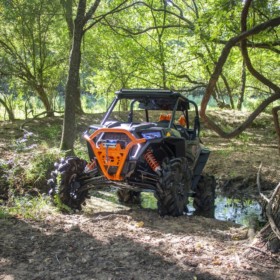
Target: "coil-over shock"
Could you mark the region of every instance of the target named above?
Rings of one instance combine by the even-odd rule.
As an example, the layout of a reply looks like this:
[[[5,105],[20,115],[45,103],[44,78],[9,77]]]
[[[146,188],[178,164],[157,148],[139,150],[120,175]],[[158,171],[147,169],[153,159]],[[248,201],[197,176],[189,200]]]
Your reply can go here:
[[[145,154],[144,157],[146,161],[149,165],[153,171],[159,174],[161,170],[161,168],[158,162],[153,153],[152,149],[148,149]]]

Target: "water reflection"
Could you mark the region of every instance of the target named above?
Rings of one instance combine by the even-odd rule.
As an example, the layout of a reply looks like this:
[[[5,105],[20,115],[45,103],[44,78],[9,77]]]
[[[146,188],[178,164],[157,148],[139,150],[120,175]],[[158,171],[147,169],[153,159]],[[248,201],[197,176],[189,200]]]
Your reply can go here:
[[[238,224],[249,226],[253,220],[263,221],[262,214],[262,209],[260,205],[257,201],[248,199],[246,200],[234,199],[218,196],[215,201],[215,218],[219,220],[233,221]]]
[[[262,215],[262,209],[260,205],[257,201],[248,199],[244,200],[228,198],[222,196],[218,196],[215,200],[215,212],[214,217],[218,220],[235,222],[235,223],[247,226],[254,220],[262,222],[263,220]],[[148,209],[157,209],[157,201],[153,194],[144,192],[141,195],[141,207]],[[117,204],[119,204],[116,194],[115,189],[110,191],[96,191],[92,194],[95,196]],[[196,215],[195,210],[192,205],[192,198],[190,198],[187,206],[188,210],[187,215]]]
[[[263,221],[262,214],[262,209],[260,205],[257,201],[248,199],[244,200],[227,198],[222,196],[218,196],[215,200],[215,210],[214,217],[218,220],[235,222],[235,223],[248,226],[253,220]],[[142,196],[142,204],[141,204],[143,208],[157,209],[157,202],[152,193],[143,193]],[[196,214],[192,204],[192,198],[190,198],[187,206],[188,210],[187,215],[191,215]]]

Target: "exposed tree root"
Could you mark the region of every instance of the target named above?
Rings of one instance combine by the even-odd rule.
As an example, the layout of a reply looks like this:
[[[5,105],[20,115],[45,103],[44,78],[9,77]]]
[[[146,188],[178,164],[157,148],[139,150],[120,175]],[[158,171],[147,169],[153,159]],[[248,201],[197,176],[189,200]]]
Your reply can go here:
[[[260,239],[261,243],[267,244],[268,249],[273,252],[280,252],[280,229],[279,231],[280,223],[280,213],[279,209],[280,203],[280,182],[276,187],[273,192],[270,198],[264,195],[261,191],[260,177],[261,165],[260,166],[257,175],[257,184],[260,196],[262,200],[263,204],[263,208],[266,215],[268,219],[268,223],[260,232],[258,236]]]

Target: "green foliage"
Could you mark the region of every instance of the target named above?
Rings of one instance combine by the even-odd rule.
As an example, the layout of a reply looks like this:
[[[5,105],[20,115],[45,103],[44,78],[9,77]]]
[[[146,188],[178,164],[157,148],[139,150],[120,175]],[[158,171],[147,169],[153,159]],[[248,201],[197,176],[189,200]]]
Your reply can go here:
[[[10,169],[8,163],[6,162],[2,159],[0,159],[0,171],[8,171]]]
[[[0,20],[1,24],[0,33],[0,44],[1,70],[5,75],[9,75],[17,85],[17,89],[25,87],[29,90],[24,91],[24,97],[28,99],[30,92],[35,93],[43,103],[46,110],[49,110],[51,106],[51,100],[55,89],[61,81],[63,76],[62,72],[67,61],[68,49],[68,45],[63,32],[64,26],[58,13],[60,6],[58,1],[34,0],[30,1],[9,1],[9,4],[0,3]]]
[[[29,184],[35,184],[39,182],[43,182],[47,179],[46,177],[48,173],[47,171],[53,169],[53,165],[55,161],[59,158],[59,153],[58,149],[53,149],[51,150],[44,150],[41,152],[34,155],[33,156],[30,160],[29,164],[25,170],[26,183]]]
[[[106,100],[103,96],[99,97],[98,98],[92,95],[89,95],[85,94],[81,96],[81,103],[85,113],[103,113],[108,105],[109,101],[108,99]],[[90,90],[95,90],[93,89],[92,89]]]
[[[222,149],[218,149],[218,150],[214,152],[221,156],[225,156],[223,157],[228,158],[236,149],[234,145],[232,144],[230,145],[229,146]]]
[[[50,172],[54,169],[54,164],[59,158],[64,156],[64,154],[59,152],[58,148],[48,149],[43,148],[41,145],[35,153],[34,150],[32,154],[27,154],[25,150],[19,157],[13,159],[13,160],[9,165],[6,163],[1,164],[0,169],[1,180],[1,184],[3,184],[2,190],[4,195],[8,200],[15,196],[22,195],[29,193],[44,193],[48,192],[47,180],[50,176]]]
[[[53,213],[56,211],[52,205],[49,197],[43,196],[41,195],[37,197],[34,197],[27,195],[19,197],[14,197],[12,201],[9,201],[9,206],[0,206],[0,218],[4,218],[17,217],[27,219],[37,220],[41,220],[45,218],[47,214]]]
[[[11,215],[9,213],[9,209],[8,207],[4,207],[0,206],[0,219],[6,219],[11,218]]]
[[[110,202],[118,204],[119,202],[118,198],[115,191],[93,191],[92,195],[95,197],[103,199]]]
[[[55,194],[53,198],[54,203],[58,210],[64,213],[72,213],[73,211],[70,207],[64,204],[61,200],[58,194]]]
[[[38,135],[38,139],[42,141],[44,141],[46,147],[52,148],[53,147],[58,147],[61,135],[62,128],[60,123],[47,123],[43,126],[36,127],[36,135]]]
[[[142,194],[141,192],[141,205],[143,208],[156,209],[157,209],[157,199],[153,196],[155,195],[151,193],[147,193],[143,192]]]
[[[58,193],[55,193],[53,197],[52,197],[54,205],[56,206],[58,210],[62,212],[71,213],[72,211],[72,209],[68,206],[64,204],[61,200],[61,199]],[[59,173],[56,178],[57,182],[60,182],[61,180],[61,174]]]
[[[75,149],[74,151],[76,156],[83,159],[88,160],[88,152],[86,142],[85,140],[80,140],[82,141],[76,141],[75,144]]]
[[[60,197],[59,194],[60,193],[55,193],[52,197],[52,201],[54,205],[55,205],[57,210],[64,213],[72,213],[73,211],[70,207],[66,205],[62,202]],[[61,175],[59,172],[56,178],[57,182],[61,182]],[[57,190],[58,192],[60,191],[58,190]]]
[[[248,133],[244,132],[240,134],[237,138],[237,139],[241,140],[244,144],[246,144],[250,142],[252,138],[252,137],[253,136]]]
[[[82,101],[85,112],[98,112],[105,111],[115,91],[125,87],[166,87],[190,91],[198,87],[203,92],[222,49],[226,41],[240,32],[240,18],[243,5],[243,1],[206,0],[190,1],[174,1],[147,1],[143,4],[135,3],[127,9],[108,15],[105,20],[86,32],[82,47],[82,65],[80,73],[81,91],[86,94]],[[17,117],[31,116],[31,110],[35,113],[43,109],[43,103],[34,100],[42,97],[39,89],[43,90],[53,108],[62,109],[61,103],[57,105],[57,100],[61,100],[65,84],[70,41],[68,26],[64,17],[65,8],[60,1],[32,0],[30,1],[2,1],[0,5],[0,50],[1,72],[10,74],[5,81],[9,89],[5,94]],[[248,39],[255,47],[248,49],[251,61],[256,69],[275,83],[280,84],[278,72],[280,57],[273,50],[273,44],[279,36],[279,28],[274,28],[273,31],[264,32]],[[219,79],[216,92],[218,100],[228,100],[229,88],[236,104],[239,97],[241,85],[241,75],[243,60],[240,50],[236,47],[232,51],[223,70],[224,79]],[[254,1],[250,9],[248,20],[248,29],[280,14],[277,0],[266,0],[264,1]],[[245,99],[247,108],[255,109],[258,102],[248,100],[252,94],[256,100],[262,100],[266,97],[258,93],[267,91],[267,88],[247,72]],[[101,1],[96,14],[97,18],[123,1]],[[269,45],[267,49],[256,47],[259,42]],[[76,10],[73,2],[70,10],[75,14]],[[87,9],[93,3],[89,2]],[[0,88],[3,82],[1,77]],[[225,83],[225,79],[229,87]]]

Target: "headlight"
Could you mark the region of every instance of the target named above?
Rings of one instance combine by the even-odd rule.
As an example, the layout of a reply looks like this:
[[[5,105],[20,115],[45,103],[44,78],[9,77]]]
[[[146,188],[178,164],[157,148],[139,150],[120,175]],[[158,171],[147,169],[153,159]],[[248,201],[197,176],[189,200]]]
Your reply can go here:
[[[159,131],[150,131],[146,132],[143,132],[141,133],[142,137],[149,140],[150,139],[157,139],[162,137],[161,132]]]

